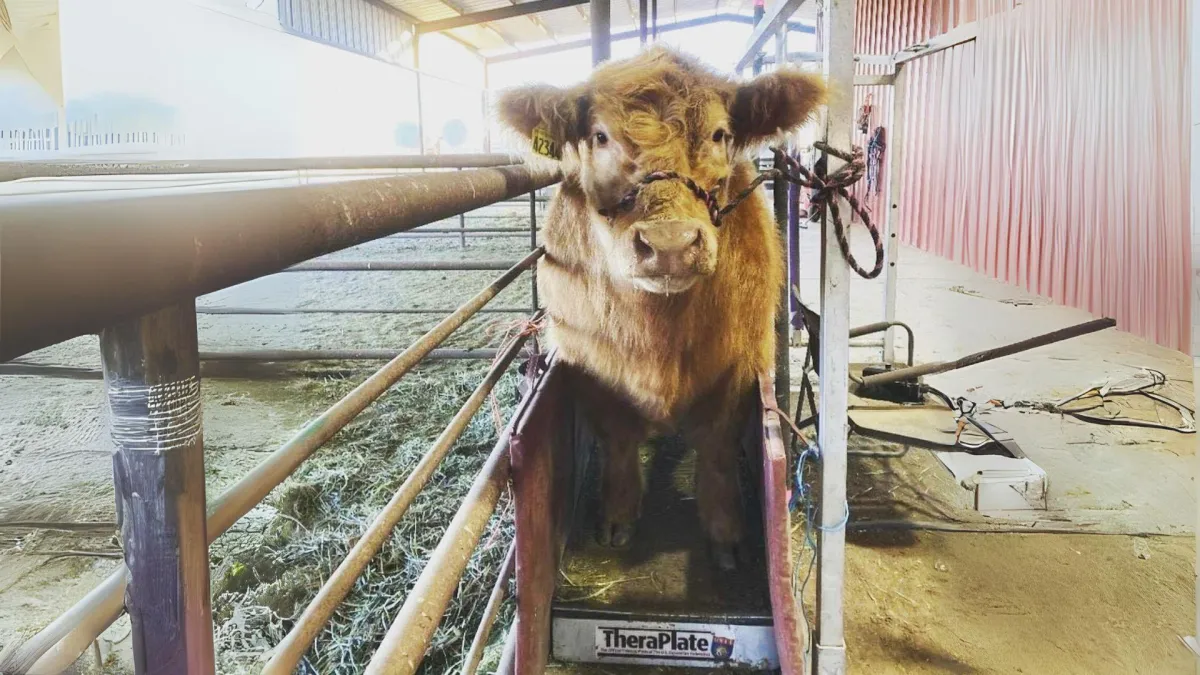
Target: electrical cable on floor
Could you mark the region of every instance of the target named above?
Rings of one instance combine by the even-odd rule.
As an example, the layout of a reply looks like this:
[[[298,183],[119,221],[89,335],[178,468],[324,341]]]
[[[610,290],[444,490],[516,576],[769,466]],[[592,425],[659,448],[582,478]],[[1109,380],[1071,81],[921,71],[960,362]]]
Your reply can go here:
[[[934,450],[1008,455],[986,427],[975,421],[975,415],[989,409],[1023,407],[1065,414],[1085,422],[1157,428],[1185,433],[1194,433],[1194,411],[1167,397],[1149,390],[1165,385],[1168,380],[1164,373],[1150,369],[1142,369],[1149,383],[1137,384],[1136,378],[1092,388],[1053,404],[989,401],[993,407],[983,409],[965,397],[953,397],[927,384],[921,388],[941,401],[960,421],[960,435],[952,445],[863,426],[848,418],[850,433],[907,446],[895,452],[855,450],[848,451],[849,455],[894,458],[904,456],[914,446]],[[839,527],[858,532],[887,530],[993,534],[1037,534],[1157,537],[1191,536],[1161,532],[1099,529],[1084,526],[1043,526],[1008,523],[981,523],[942,521],[877,520],[850,521],[848,502],[845,518]],[[805,566],[800,555],[793,569],[793,586],[806,627],[811,630],[805,608],[804,595],[818,555],[818,543],[815,537],[817,512],[811,484],[804,478],[807,463],[821,461],[818,446],[796,433],[792,435],[791,456],[795,458],[794,483],[789,509],[793,511],[804,510],[804,543],[811,553]],[[1179,411],[1183,421],[1179,427],[1127,419],[1097,418],[1081,413],[1103,407],[1109,396],[1141,395],[1162,403]],[[961,440],[961,422],[971,423],[986,439],[975,444]],[[1069,403],[1098,396],[1102,402],[1081,410],[1063,407]],[[797,402],[796,418],[800,416],[804,400],[802,395]],[[803,565],[805,569],[802,580],[799,571]]]

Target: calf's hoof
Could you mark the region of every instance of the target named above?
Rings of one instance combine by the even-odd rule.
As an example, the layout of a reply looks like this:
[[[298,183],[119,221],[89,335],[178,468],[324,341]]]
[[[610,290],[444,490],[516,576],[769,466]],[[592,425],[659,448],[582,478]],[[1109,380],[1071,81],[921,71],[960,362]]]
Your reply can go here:
[[[738,569],[741,556],[739,545],[725,543],[725,544],[713,542],[710,546],[710,550],[713,566],[721,572],[733,572]]]
[[[609,520],[604,520],[601,524],[597,533],[597,540],[600,545],[609,547],[618,548],[624,547],[628,545],[632,538],[634,527],[633,522],[620,522]]]

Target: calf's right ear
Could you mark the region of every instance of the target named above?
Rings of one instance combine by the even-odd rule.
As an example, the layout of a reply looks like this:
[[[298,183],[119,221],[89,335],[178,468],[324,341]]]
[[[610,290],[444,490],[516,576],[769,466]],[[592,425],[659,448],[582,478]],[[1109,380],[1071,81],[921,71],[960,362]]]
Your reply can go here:
[[[544,85],[528,85],[501,92],[497,104],[498,112],[502,123],[535,143],[534,151],[547,155],[538,146],[538,142],[546,138],[560,146],[577,142],[581,136],[581,120],[585,119],[585,99],[580,92]]]

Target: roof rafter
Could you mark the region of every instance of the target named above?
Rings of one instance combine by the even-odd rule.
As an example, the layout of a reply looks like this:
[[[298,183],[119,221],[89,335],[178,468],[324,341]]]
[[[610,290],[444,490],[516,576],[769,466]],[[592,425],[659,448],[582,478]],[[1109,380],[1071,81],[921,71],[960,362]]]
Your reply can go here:
[[[423,34],[442,31],[523,16],[528,16],[536,20],[532,15],[536,13],[585,4],[589,0],[533,0],[535,1],[511,5],[494,9],[460,15],[460,16],[420,23],[416,27],[418,32]],[[446,0],[439,0],[445,4]]]

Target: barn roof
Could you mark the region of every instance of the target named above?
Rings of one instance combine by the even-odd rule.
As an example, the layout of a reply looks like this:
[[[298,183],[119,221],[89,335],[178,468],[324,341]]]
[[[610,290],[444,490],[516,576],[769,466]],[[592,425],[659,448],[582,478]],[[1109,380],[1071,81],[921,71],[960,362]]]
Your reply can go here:
[[[589,36],[590,30],[587,2],[576,0],[579,4],[452,29],[445,31],[459,41],[476,49],[488,57],[517,57],[521,52],[575,41]],[[534,3],[538,0],[381,0],[422,23],[443,20],[471,14]],[[660,26],[708,15],[752,16],[754,0],[658,0],[658,22]],[[637,29],[639,11],[638,0],[611,0],[611,28],[614,33]],[[805,2],[794,16],[792,20],[811,24],[815,20],[816,2]]]

